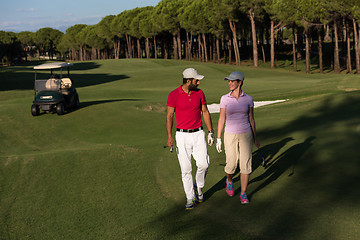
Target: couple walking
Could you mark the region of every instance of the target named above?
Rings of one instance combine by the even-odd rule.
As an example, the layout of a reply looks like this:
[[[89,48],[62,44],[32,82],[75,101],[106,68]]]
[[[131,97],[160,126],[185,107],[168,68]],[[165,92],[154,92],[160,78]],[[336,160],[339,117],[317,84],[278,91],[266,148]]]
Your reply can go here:
[[[209,159],[205,137],[205,133],[202,126],[202,118],[208,130],[207,142],[211,146],[214,142],[214,131],[210,114],[207,107],[204,92],[197,88],[204,76],[197,73],[194,68],[188,68],[183,71],[183,82],[181,86],[170,92],[167,101],[167,117],[166,121],[167,139],[167,146],[172,147],[174,143],[172,135],[174,113],[176,117],[176,132],[175,136],[176,144],[176,150],[181,170],[183,185],[187,200],[185,207],[187,210],[195,207],[196,203],[204,201],[202,190],[204,186],[206,173],[209,165]],[[258,148],[260,145],[256,137],[255,121],[253,112],[254,104],[252,97],[246,94],[242,89],[244,81],[244,76],[241,72],[235,71],[225,78],[228,82],[230,92],[222,96],[220,102],[220,114],[218,122],[216,148],[219,153],[222,151],[222,145],[221,136],[225,124],[224,139],[226,162],[225,170],[226,176],[226,191],[229,196],[234,196],[234,191],[232,178],[239,162],[241,185],[241,190],[240,199],[243,204],[249,203],[246,193],[252,161],[252,147],[253,141]],[[197,168],[195,182],[193,182],[192,172],[191,155],[195,159]]]

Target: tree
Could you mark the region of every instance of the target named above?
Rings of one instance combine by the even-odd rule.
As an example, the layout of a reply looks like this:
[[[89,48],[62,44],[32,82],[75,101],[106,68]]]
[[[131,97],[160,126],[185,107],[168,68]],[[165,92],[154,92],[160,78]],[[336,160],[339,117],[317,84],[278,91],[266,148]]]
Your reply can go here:
[[[125,54],[127,58],[133,58],[134,56],[134,52],[135,50],[132,41],[133,41],[132,36],[131,34],[135,34],[137,33],[131,31],[131,24],[133,20],[139,13],[141,11],[140,8],[134,8],[136,9],[128,10],[124,11],[118,15],[112,20],[111,25],[111,29],[117,36],[121,38],[123,36],[125,37],[126,41],[127,49],[126,54]]]
[[[271,21],[270,26],[270,40],[271,44],[270,49],[270,56],[271,68],[275,68],[275,34],[280,30],[286,27],[286,26],[290,26],[294,29],[296,25],[295,23],[296,19],[295,20],[296,8],[297,8],[295,0],[266,0],[265,4],[265,8],[267,12],[270,16]],[[297,61],[296,54],[295,41],[294,30],[293,31],[293,59],[294,69],[296,72],[296,59]]]
[[[219,63],[221,62],[220,57],[221,57],[220,48],[220,38],[222,38],[225,34],[226,29],[225,26],[226,20],[227,20],[220,8],[218,7],[222,5],[218,3],[218,0],[206,0],[205,3],[205,8],[208,16],[209,26],[209,30],[216,38],[216,48],[217,62]]]
[[[154,15],[153,13],[155,8],[153,7],[147,7],[143,9],[143,10],[139,15],[140,20],[139,25],[139,29],[142,36],[145,37],[145,41],[146,57],[150,59],[150,43],[149,39],[153,37],[154,43],[154,57],[157,58],[157,51],[156,34],[158,33],[158,29],[156,23],[155,25],[153,21],[154,19]]]
[[[359,1],[355,0],[349,1],[351,2],[347,5],[349,6],[353,6],[351,8],[351,16],[353,24],[354,36],[355,53],[356,57],[356,73],[359,74],[360,74],[360,5]],[[359,29],[359,33],[358,30],[358,28]]]
[[[55,54],[57,45],[60,41],[61,37],[64,34],[60,31],[55,29],[49,28],[42,28],[37,31],[36,30],[34,41],[36,46],[38,50],[38,56],[40,56],[40,52],[45,55],[47,52],[52,59]]]
[[[248,14],[251,24],[252,41],[253,49],[253,63],[255,67],[258,67],[258,52],[256,28],[255,19],[257,16],[261,16],[264,15],[264,8],[265,4],[264,0],[243,0],[245,1],[241,1],[241,8],[246,12],[248,12]]]
[[[105,39],[108,44],[113,44],[114,52],[114,58],[119,60],[120,56],[121,38],[119,38],[123,35],[115,33],[113,30],[111,26],[112,22],[116,16],[114,15],[109,15],[105,17],[99,22],[99,23],[95,25],[95,31],[97,36]]]
[[[83,28],[79,34],[79,39],[81,39],[81,43],[84,47],[83,49],[85,50],[87,46],[88,47],[91,48],[91,59],[100,59],[101,57],[101,50],[103,50],[107,48],[106,39],[98,35],[96,30],[96,26],[95,25],[91,25]],[[87,59],[86,56],[87,55],[85,51],[84,51],[84,58]]]
[[[15,33],[11,32],[0,31],[0,57],[2,64],[7,64],[11,65],[14,61],[16,58],[20,58],[22,53],[21,44],[20,42],[17,38]]]
[[[206,34],[209,33],[209,22],[207,9],[205,3],[201,0],[195,0],[193,1],[189,1],[183,8],[182,12],[179,16],[181,26],[187,33],[186,55],[187,59],[192,58],[191,53],[191,49],[194,35],[197,35],[198,51],[198,59],[207,63],[208,59],[208,52],[207,47]],[[190,34],[190,40],[189,37],[189,32]]]
[[[74,60],[83,60],[83,50],[79,36],[79,34],[83,28],[84,28],[88,25],[82,24],[77,24],[67,29],[65,34],[61,39],[61,45],[62,49],[66,48],[67,50],[68,48],[71,55],[71,59]]]
[[[27,57],[30,56],[30,60],[31,60],[32,52],[34,44],[34,33],[29,31],[23,31],[19,33],[18,32],[17,37],[21,43],[21,45],[24,51],[25,57],[25,61],[27,61]]]
[[[171,33],[173,37],[173,42],[174,58],[180,60],[182,59],[181,38],[181,30],[179,17],[180,9],[186,4],[185,0],[161,0],[155,8],[155,11],[158,16],[160,20],[163,31],[167,31]]]

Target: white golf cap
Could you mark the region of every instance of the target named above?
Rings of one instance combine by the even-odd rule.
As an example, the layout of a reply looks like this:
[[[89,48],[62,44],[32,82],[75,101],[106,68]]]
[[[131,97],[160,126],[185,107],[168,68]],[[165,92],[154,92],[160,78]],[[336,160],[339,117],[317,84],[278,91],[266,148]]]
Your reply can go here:
[[[244,76],[241,72],[237,71],[235,71],[231,73],[228,77],[224,78],[224,80],[230,80],[234,81],[235,80],[239,80],[244,81]]]
[[[183,73],[183,78],[188,78],[192,79],[191,78],[200,80],[204,78],[204,76],[203,75],[199,75],[195,69],[193,68],[188,68],[184,70]]]

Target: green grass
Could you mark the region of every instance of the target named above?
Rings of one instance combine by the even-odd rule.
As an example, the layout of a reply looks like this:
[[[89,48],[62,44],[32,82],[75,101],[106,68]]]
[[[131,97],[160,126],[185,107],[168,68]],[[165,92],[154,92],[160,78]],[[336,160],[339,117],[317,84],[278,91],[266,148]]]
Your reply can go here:
[[[278,68],[273,70],[263,68],[241,67],[172,60],[112,60],[76,63],[71,74],[80,96],[81,108],[65,115],[45,114],[35,117],[31,117],[30,108],[34,95],[32,88],[34,79],[32,67],[39,62],[20,66],[0,68],[0,239],[226,239],[357,239],[359,234],[358,225],[360,221],[360,191],[358,187],[360,166],[358,149],[360,136],[360,77],[356,75],[337,74],[305,74]],[[208,103],[218,103],[221,96],[229,91],[227,85],[222,79],[234,70],[241,70],[245,76],[244,90],[257,101],[266,100],[289,99],[286,102],[257,108],[255,114],[259,140],[270,165],[265,169],[260,166],[260,159],[254,147],[253,171],[248,189],[251,202],[248,206],[242,206],[238,198],[240,185],[239,176],[235,176],[236,197],[230,198],[226,196],[224,186],[224,171],[225,155],[217,153],[214,146],[208,148],[211,163],[204,188],[206,201],[190,212],[184,211],[185,197],[182,186],[179,166],[176,155],[163,148],[166,142],[165,119],[165,105],[168,93],[181,84],[181,73],[187,67],[193,67],[206,76],[199,87],[204,90]],[[213,126],[217,125],[218,114],[212,114]]]

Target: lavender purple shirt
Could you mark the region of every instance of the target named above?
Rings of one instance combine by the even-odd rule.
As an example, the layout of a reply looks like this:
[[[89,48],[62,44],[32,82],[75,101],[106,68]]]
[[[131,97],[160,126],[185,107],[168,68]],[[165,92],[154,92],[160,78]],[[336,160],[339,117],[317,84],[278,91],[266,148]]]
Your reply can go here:
[[[251,96],[247,95],[243,92],[238,99],[232,97],[231,92],[222,96],[220,102],[220,107],[226,110],[225,132],[235,134],[251,132],[251,126],[249,120],[249,111],[250,107],[254,107],[254,103]]]

